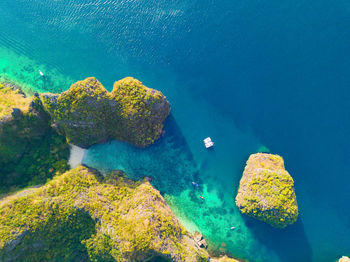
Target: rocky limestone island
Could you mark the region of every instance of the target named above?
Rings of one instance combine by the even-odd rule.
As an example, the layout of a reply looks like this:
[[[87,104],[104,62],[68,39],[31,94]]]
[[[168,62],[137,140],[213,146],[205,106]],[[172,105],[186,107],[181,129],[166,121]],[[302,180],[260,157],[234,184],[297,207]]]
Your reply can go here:
[[[295,222],[298,216],[298,209],[296,197],[294,189],[294,182],[291,176],[285,169],[283,158],[277,155],[260,153],[250,155],[248,160],[239,185],[238,193],[236,197],[236,204],[242,213],[250,216],[265,222],[276,228],[283,228]]]
[[[27,98],[20,88],[21,84],[8,81],[0,82],[0,261],[175,261],[237,261],[228,257],[210,258],[206,250],[207,244],[202,235],[196,232],[195,237],[185,230],[171,211],[158,191],[151,186],[146,180],[137,182],[129,180],[122,171],[115,171],[104,175],[83,165],[68,171],[69,147],[65,140],[83,147],[113,139],[125,141],[140,147],[144,147],[154,142],[162,132],[163,122],[170,112],[170,106],[165,97],[158,91],[147,88],[138,80],[128,77],[115,83],[112,92],[108,92],[94,77],[73,84],[69,90],[61,94],[37,94]],[[17,189],[34,185],[21,191]]]
[[[346,256],[342,256],[338,261],[339,262],[350,262],[350,258]]]
[[[134,182],[126,178],[119,170],[103,176],[95,170],[83,166],[79,166],[55,178],[42,187],[23,191],[0,200],[0,261],[56,261],[157,261],[197,261],[208,261],[209,256],[206,250],[198,247],[190,233],[186,231],[173,214],[158,191],[145,181]]]
[[[131,77],[127,77],[114,83],[113,90],[109,93],[96,78],[91,77],[74,84],[66,91],[61,94],[42,94],[41,97],[45,108],[52,118],[52,123],[57,129],[59,133],[66,137],[68,142],[84,148],[86,148],[96,143],[101,143],[113,139],[128,142],[139,147],[145,147],[151,144],[161,136],[164,121],[170,112],[170,106],[164,95],[159,91],[146,87],[139,81]]]

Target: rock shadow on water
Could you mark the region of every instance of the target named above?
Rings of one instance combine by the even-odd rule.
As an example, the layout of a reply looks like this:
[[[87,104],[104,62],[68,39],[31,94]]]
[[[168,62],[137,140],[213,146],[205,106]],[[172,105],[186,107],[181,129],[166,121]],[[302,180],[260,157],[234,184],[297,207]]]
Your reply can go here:
[[[95,168],[103,172],[107,172],[117,169],[124,171],[130,179],[137,180],[145,178],[151,181],[151,184],[163,194],[178,195],[186,189],[193,186],[191,181],[195,181],[200,185],[199,174],[199,168],[194,159],[186,140],[172,115],[170,115],[165,122],[164,136],[154,144],[144,149],[137,148],[126,143],[115,141],[111,141],[107,143],[93,146],[87,151],[83,161],[87,166]]]
[[[259,241],[269,249],[273,250],[280,258],[281,261],[286,262],[305,262],[312,261],[312,250],[309,242],[307,238],[304,230],[304,226],[301,218],[299,217],[297,221],[292,225],[290,225],[283,229],[274,228],[269,225],[255,219],[251,218],[247,216],[244,216],[246,226],[250,228],[252,232]]]

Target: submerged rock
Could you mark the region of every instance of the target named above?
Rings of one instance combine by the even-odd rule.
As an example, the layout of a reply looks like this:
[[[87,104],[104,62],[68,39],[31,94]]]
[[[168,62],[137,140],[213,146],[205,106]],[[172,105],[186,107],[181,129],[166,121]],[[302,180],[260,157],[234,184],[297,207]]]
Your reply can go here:
[[[57,261],[149,261],[156,258],[171,261],[208,261],[208,255],[206,251],[198,247],[190,234],[186,231],[173,214],[158,191],[153,188],[148,182],[134,182],[125,178],[121,172],[114,172],[104,177],[95,170],[80,166],[54,179],[45,185],[23,195],[19,194],[0,200],[0,260],[11,261],[44,261],[48,259]]]
[[[130,77],[125,78],[115,83],[112,92],[108,92],[96,78],[91,77],[81,81],[79,81],[71,86],[69,90],[59,95],[49,94],[42,94],[42,100],[46,109],[51,115],[53,124],[61,134],[65,136],[68,142],[84,148],[113,139],[128,142],[139,147],[144,147],[152,143],[159,138],[162,132],[163,122],[170,112],[170,106],[164,95],[159,91],[145,87],[140,81]]]
[[[262,153],[258,153],[250,156],[247,162],[240,184],[236,198],[236,204],[242,213],[258,219],[278,228],[282,228],[295,222],[298,216],[298,208],[294,188],[294,181],[284,167],[284,162],[281,156]]]

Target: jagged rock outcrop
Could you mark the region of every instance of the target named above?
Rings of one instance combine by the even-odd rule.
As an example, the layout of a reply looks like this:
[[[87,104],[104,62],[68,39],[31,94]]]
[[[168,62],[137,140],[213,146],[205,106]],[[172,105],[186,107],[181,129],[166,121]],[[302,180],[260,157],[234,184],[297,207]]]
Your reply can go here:
[[[68,142],[84,148],[86,148],[96,143],[100,143],[105,142],[111,139],[115,139],[128,142],[139,147],[144,147],[152,143],[159,138],[162,132],[163,122],[170,112],[170,106],[164,95],[159,91],[145,87],[140,81],[130,77],[125,78],[115,83],[112,92],[108,92],[96,78],[91,77],[74,84],[66,91],[59,95],[51,94],[42,94],[41,98],[46,109],[51,115],[53,124],[61,134],[65,136]]]
[[[285,169],[282,157],[270,154],[258,153],[250,156],[245,167],[236,198],[236,204],[242,213],[258,219],[278,228],[282,228],[295,222],[298,216],[298,209],[294,187],[294,182],[291,176]]]
[[[134,182],[125,178],[121,172],[114,172],[104,177],[95,170],[80,166],[54,179],[41,188],[33,189],[23,195],[19,194],[0,200],[0,261],[44,261],[48,258],[53,261],[149,261],[158,257],[170,261],[208,261],[208,255],[206,251],[198,247],[190,234],[186,231],[173,214],[158,191],[153,188],[148,182]]]

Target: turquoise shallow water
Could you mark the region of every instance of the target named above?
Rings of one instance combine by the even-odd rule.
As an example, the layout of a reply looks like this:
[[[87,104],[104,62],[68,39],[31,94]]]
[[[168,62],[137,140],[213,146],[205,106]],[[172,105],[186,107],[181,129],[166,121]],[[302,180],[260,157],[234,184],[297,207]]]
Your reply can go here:
[[[83,161],[102,170],[121,168],[135,178],[150,176],[154,178],[153,183],[162,193],[175,213],[190,230],[199,230],[209,239],[212,247],[222,248],[236,256],[254,261],[333,261],[341,255],[350,255],[350,192],[349,143],[350,87],[350,31],[350,4],[345,1],[244,1],[174,1],[36,0],[5,0],[0,2],[0,72],[28,84],[28,88],[40,91],[60,92],[69,88],[70,83],[94,75],[110,90],[114,81],[130,75],[142,80],[147,86],[161,90],[172,104],[172,117],[166,121],[166,137],[150,148],[142,150],[117,142],[91,147]],[[294,176],[300,212],[299,222],[283,230],[277,230],[256,221],[241,216],[235,207],[233,199],[245,162],[250,154],[262,150],[263,145],[273,152],[284,156],[287,170]],[[213,151],[206,151],[201,140],[210,135],[216,144]],[[46,78],[40,78],[37,69],[44,71]],[[198,190],[192,187],[193,180],[200,184]],[[238,230],[230,231],[230,226],[236,226]],[[206,199],[201,202],[200,195]]]

